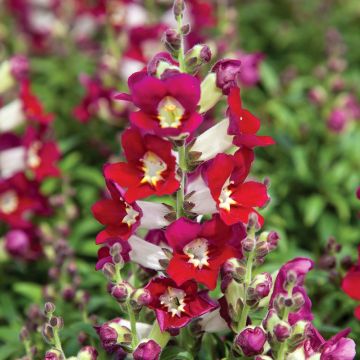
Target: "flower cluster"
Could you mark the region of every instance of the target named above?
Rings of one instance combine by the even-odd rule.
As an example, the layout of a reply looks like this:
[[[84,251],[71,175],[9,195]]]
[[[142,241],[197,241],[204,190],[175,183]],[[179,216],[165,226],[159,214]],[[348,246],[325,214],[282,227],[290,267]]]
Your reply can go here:
[[[0,109],[0,218],[7,226],[7,232],[5,236],[5,247],[8,253],[13,256],[28,260],[34,260],[40,256],[42,252],[40,241],[40,231],[35,220],[40,217],[49,216],[52,211],[51,203],[41,192],[42,183],[49,177],[60,177],[58,165],[60,153],[57,143],[53,140],[52,129],[53,115],[46,112],[41,102],[32,91],[28,76],[29,68],[27,59],[19,54],[0,64],[0,77],[1,87],[0,92],[8,101]],[[12,91],[16,84],[19,83],[18,94],[16,98],[11,96]]]
[[[202,78],[203,70],[211,60],[211,52],[208,46],[198,44],[184,52],[184,37],[189,33],[189,26],[183,24],[185,5],[183,1],[176,0],[173,10],[178,27],[167,31],[164,36],[168,53],[160,52],[153,57],[144,69],[131,75],[128,81],[129,93],[116,94],[116,100],[129,102],[132,109],[129,114],[130,126],[122,135],[123,161],[106,164],[103,172],[108,191],[107,197],[93,205],[93,215],[105,228],[98,235],[96,241],[99,246],[97,269],[102,269],[109,281],[108,290],[128,315],[128,321],[116,318],[97,328],[104,349],[123,359],[128,352],[138,359],[157,359],[171,337],[179,334],[179,330],[197,318],[203,331],[214,332],[228,329],[236,334],[231,352],[235,356],[256,357],[256,359],[353,359],[355,355],[354,342],[346,337],[349,331],[345,330],[326,342],[312,324],[311,302],[304,287],[305,276],[313,266],[312,260],[297,258],[288,262],[275,274],[260,271],[267,255],[276,248],[279,237],[276,232],[262,232],[256,235],[265,222],[260,210],[270,201],[267,180],[261,182],[249,177],[256,147],[274,145],[272,137],[259,135],[261,121],[244,106],[240,96],[241,62],[236,59],[223,59],[217,62],[206,76]],[[223,99],[227,100],[224,119],[211,126],[204,115]],[[147,323],[136,322],[136,316],[145,307],[156,316],[151,332]],[[223,295],[217,299],[212,292],[219,284]],[[128,262],[139,264],[141,268],[126,266]]]

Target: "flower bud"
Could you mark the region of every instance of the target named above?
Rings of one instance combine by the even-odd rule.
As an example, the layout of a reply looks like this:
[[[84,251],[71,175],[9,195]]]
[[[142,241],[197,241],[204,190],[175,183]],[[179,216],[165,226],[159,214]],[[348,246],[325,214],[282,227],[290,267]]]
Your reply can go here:
[[[289,337],[291,333],[291,329],[290,325],[284,322],[277,324],[274,326],[273,333],[275,337],[278,342],[283,342]]]
[[[131,344],[132,338],[131,331],[126,327],[120,325],[120,318],[117,318],[107,322],[102,325],[95,328],[98,334],[103,348],[108,352],[113,352],[122,346],[126,346]]]
[[[21,230],[11,230],[6,233],[5,239],[5,248],[8,253],[14,257],[25,258],[27,254],[31,252],[31,240],[29,235],[25,231]]]
[[[212,70],[216,75],[216,86],[221,89],[224,95],[228,95],[232,87],[236,87],[238,83],[238,79],[240,71],[241,65],[241,61],[234,59],[222,59],[215,64]]]
[[[179,51],[181,44],[181,37],[175,29],[167,29],[164,34],[164,40],[166,48],[174,55]]]
[[[246,264],[241,260],[233,258],[232,258],[228,260],[227,260],[223,266],[223,270],[225,274],[230,274],[232,278],[236,280],[241,281],[241,280],[245,274],[246,270]]]
[[[151,302],[151,295],[149,291],[145,289],[141,288],[140,289],[136,289],[131,295],[131,300],[139,307],[141,307],[147,305]]]
[[[63,355],[62,354],[59,350],[55,349],[50,349],[52,350],[47,351],[45,355],[44,360],[60,360],[64,359]]]
[[[63,328],[64,324],[63,318],[61,317],[52,316],[49,320],[49,324],[54,328],[59,330]]]
[[[174,2],[173,9],[173,13],[176,19],[177,18],[180,16],[182,17],[185,9],[185,1],[183,0],[175,0]]]
[[[158,360],[162,349],[161,348],[154,340],[145,340],[139,344],[133,353],[133,356],[134,360]]]
[[[211,59],[211,51],[210,49],[207,45],[199,44],[197,45],[196,45],[186,52],[185,57],[185,59],[186,67],[189,72],[194,74],[198,72],[199,68],[204,64],[209,62]]]
[[[248,237],[242,241],[242,248],[244,252],[251,252],[255,249],[256,241],[254,238]]]
[[[220,99],[222,95],[222,93],[220,89],[216,86],[216,74],[214,73],[209,73],[202,82],[201,85],[201,95],[199,103],[200,108],[199,112],[204,113],[211,109],[211,108],[215,106]]]
[[[23,342],[29,339],[30,335],[28,330],[26,326],[23,326],[21,329],[19,336],[20,341]]]
[[[116,270],[114,264],[108,262],[103,266],[102,270],[106,278],[111,281],[114,279],[116,272]]]
[[[268,296],[271,290],[272,286],[272,278],[270,274],[265,272],[266,273],[259,274],[254,277],[248,289],[247,299],[251,301],[259,301],[264,298]]]
[[[44,306],[44,312],[47,317],[50,315],[51,316],[55,311],[55,307],[54,303],[50,302],[46,302]]]
[[[148,74],[152,76],[156,76],[159,78],[163,77],[162,76],[165,72],[170,70],[179,72],[179,68],[177,67],[175,62],[172,58],[170,54],[166,52],[160,52],[155,55],[149,62],[147,68]]]
[[[297,347],[301,343],[305,340],[306,336],[309,326],[309,322],[302,320],[298,321],[297,321],[295,325],[293,325],[291,332],[291,337],[289,341],[289,345],[293,348]]]
[[[324,270],[330,270],[336,267],[336,260],[335,256],[327,254],[325,254],[319,258],[319,267]]]
[[[54,339],[54,334],[53,327],[50,325],[46,323],[45,323],[42,328],[42,334],[46,342],[49,342],[47,343],[52,344]]]
[[[120,303],[124,302],[128,299],[129,293],[132,290],[130,285],[127,282],[123,281],[122,283],[113,285],[111,288],[111,295]]]
[[[248,326],[237,335],[235,339],[235,344],[236,348],[240,350],[245,356],[249,357],[254,356],[260,354],[264,351],[264,346],[267,339],[265,331],[261,327],[257,326],[258,327],[252,327]]]
[[[90,346],[85,346],[78,352],[77,357],[78,360],[96,360],[98,356],[98,352],[97,351],[94,347]]]

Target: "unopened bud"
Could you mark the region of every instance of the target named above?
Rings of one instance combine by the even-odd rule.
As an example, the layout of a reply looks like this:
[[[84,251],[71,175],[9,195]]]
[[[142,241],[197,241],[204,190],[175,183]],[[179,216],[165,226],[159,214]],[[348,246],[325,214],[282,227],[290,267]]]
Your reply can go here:
[[[256,241],[254,238],[246,237],[242,242],[242,248],[244,252],[251,252],[255,249]]]
[[[222,90],[223,94],[228,95],[232,87],[236,87],[238,84],[238,79],[241,65],[241,61],[234,59],[222,59],[215,64],[212,70],[216,75],[216,84],[218,88]]]
[[[241,353],[247,357],[251,357],[260,354],[264,351],[264,346],[266,342],[267,337],[265,332],[260,326],[254,327],[248,326],[243,330],[236,336],[234,345]]]
[[[52,349],[48,351],[47,351],[45,355],[44,360],[63,360],[64,358],[61,352],[62,351],[60,351],[56,349]]]
[[[206,45],[200,44],[198,44],[186,52],[185,56],[185,60],[186,66],[189,72],[195,74],[203,64],[208,63],[211,59],[211,52],[210,48]]]
[[[136,289],[131,295],[131,300],[139,307],[141,307],[149,304],[150,303],[152,298],[150,293],[148,290],[141,288],[140,289]]]
[[[191,29],[191,28],[190,24],[186,24],[182,26],[181,29],[181,34],[184,35],[188,35],[190,33]]]
[[[174,55],[177,54],[178,50],[180,49],[181,43],[181,37],[176,30],[172,29],[167,29],[164,34],[164,37],[165,45],[170,52]]]
[[[78,360],[96,360],[98,356],[98,352],[97,351],[94,347],[90,346],[85,346],[78,352],[77,357]]]
[[[64,324],[63,318],[62,317],[58,317],[54,316],[50,318],[49,323],[52,327],[59,330],[63,328]]]
[[[270,274],[268,273],[263,273],[255,276],[249,286],[247,299],[251,301],[259,301],[264,298],[268,296],[271,290],[272,286],[272,278]]]
[[[216,86],[216,74],[213,73],[209,73],[202,82],[201,85],[201,95],[199,104],[200,108],[199,112],[201,113],[205,113],[216,105],[220,99],[222,95],[222,93],[220,89]]]
[[[143,340],[137,347],[133,353],[133,356],[134,360],[158,360],[162,349],[161,349],[160,345],[153,340]]]
[[[55,304],[51,302],[46,302],[44,306],[44,312],[46,316],[52,315],[55,311]]]
[[[42,328],[42,333],[44,340],[50,344],[52,344],[52,343],[54,339],[54,334],[53,327],[47,323],[45,323]]]
[[[173,11],[175,18],[178,18],[180,15],[182,18],[185,7],[185,1],[183,0],[175,0],[174,3],[173,7]]]
[[[120,303],[124,302],[128,299],[129,293],[129,289],[131,289],[131,287],[126,281],[123,282],[119,284],[115,284],[111,289],[111,295]]]
[[[114,264],[108,262],[103,266],[102,270],[104,274],[108,280],[113,280],[114,276],[115,278],[116,270]]]
[[[19,336],[20,341],[23,342],[29,339],[30,335],[28,329],[24,325],[21,329]]]
[[[291,331],[290,325],[284,322],[284,323],[279,324],[275,325],[274,329],[273,330],[274,335],[278,342],[283,342],[290,337]]]

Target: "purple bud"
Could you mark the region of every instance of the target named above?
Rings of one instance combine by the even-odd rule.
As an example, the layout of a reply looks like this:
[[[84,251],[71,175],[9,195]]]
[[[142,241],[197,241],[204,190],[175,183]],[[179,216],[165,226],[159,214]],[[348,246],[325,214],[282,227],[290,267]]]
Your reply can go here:
[[[275,324],[273,331],[276,338],[279,342],[282,342],[286,340],[290,335],[290,326],[286,326],[285,324],[277,324],[276,326]]]
[[[130,344],[132,339],[131,332],[127,327],[120,325],[121,318],[116,318],[112,320],[105,323],[100,326],[96,326],[95,328],[98,334],[103,348],[108,352],[113,352],[120,348],[120,346],[126,344]]]
[[[111,294],[118,302],[122,302],[126,301],[129,294],[128,287],[126,283],[125,282],[118,284],[114,285],[111,289]]]
[[[47,351],[45,355],[44,360],[60,360],[64,359],[62,354],[59,350],[53,349],[48,351]]]
[[[44,306],[44,311],[45,315],[50,315],[55,312],[55,307],[54,303],[50,302],[46,302]]]
[[[252,281],[248,290],[248,296],[249,300],[253,300],[258,301],[268,296],[271,290],[272,286],[272,278],[270,274],[265,272],[265,273],[260,274],[256,275]]]
[[[164,34],[165,44],[167,48],[170,52],[178,51],[181,45],[181,37],[176,30],[172,29],[167,29]]]
[[[274,231],[270,231],[269,235],[268,233],[267,242],[268,242],[270,251],[274,250],[277,247],[280,237],[278,233]]]
[[[11,230],[6,234],[5,239],[5,247],[8,253],[16,257],[22,257],[26,255],[26,253],[30,251],[30,239],[27,233],[21,230]]]
[[[19,81],[26,79],[28,75],[29,71],[29,64],[28,60],[25,56],[21,55],[15,55],[17,56],[13,56],[10,60],[11,72],[15,79]]]
[[[216,63],[211,71],[216,73],[216,83],[217,87],[221,89],[224,95],[228,95],[232,87],[236,87],[237,85],[239,75],[241,66],[241,61],[234,59],[222,59]]]
[[[78,359],[85,360],[96,360],[98,356],[98,352],[97,351],[94,347],[90,346],[85,346],[78,352],[77,357]]]
[[[143,342],[139,344],[133,353],[133,358],[136,360],[158,360],[162,349],[161,348],[154,340],[149,340]]]
[[[249,357],[261,354],[263,352],[265,343],[267,338],[266,334],[262,328],[257,326],[253,328],[249,326],[239,333],[235,339],[235,345],[242,351],[244,355]]]
[[[331,130],[335,132],[341,132],[344,128],[348,120],[347,117],[345,110],[339,108],[335,108],[331,113],[328,119],[327,124],[330,130]]]

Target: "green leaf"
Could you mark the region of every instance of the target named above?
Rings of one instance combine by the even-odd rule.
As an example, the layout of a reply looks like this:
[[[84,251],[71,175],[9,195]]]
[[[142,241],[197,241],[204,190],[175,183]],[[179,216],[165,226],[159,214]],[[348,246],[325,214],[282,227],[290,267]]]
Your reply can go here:
[[[13,285],[13,290],[17,293],[30,299],[31,301],[39,304],[42,300],[42,289],[40,285],[35,283],[18,282]]]
[[[325,202],[323,198],[319,195],[314,195],[306,199],[306,201],[304,209],[304,222],[307,226],[311,226],[315,224],[319,218],[325,207]]]
[[[186,351],[183,351],[183,349],[179,347],[166,347],[161,354],[160,359],[161,360],[193,360],[194,358],[192,354]]]

